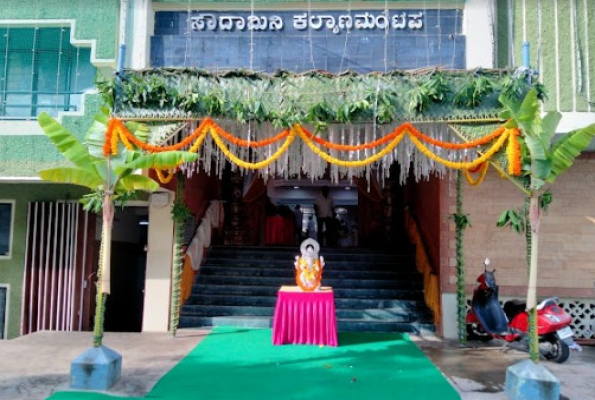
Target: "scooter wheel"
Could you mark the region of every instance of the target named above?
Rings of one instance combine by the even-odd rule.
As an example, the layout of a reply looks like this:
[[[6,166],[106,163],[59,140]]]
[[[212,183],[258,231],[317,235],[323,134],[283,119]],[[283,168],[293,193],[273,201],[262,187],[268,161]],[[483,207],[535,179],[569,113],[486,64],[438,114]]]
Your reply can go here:
[[[487,342],[493,339],[479,324],[467,324],[467,339],[469,340],[473,340],[478,341]]]
[[[543,342],[547,342],[547,346],[548,348],[544,351],[542,353],[546,359],[553,361],[557,363],[563,363],[569,358],[570,352],[568,345],[563,341],[553,334],[552,336],[548,336],[543,339]]]

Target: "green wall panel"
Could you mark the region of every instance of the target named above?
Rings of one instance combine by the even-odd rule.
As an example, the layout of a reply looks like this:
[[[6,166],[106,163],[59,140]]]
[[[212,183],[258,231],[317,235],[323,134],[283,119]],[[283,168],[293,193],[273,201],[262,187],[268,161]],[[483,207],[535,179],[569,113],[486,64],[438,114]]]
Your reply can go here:
[[[571,59],[575,56],[571,46],[571,41],[572,37],[570,21],[570,0],[556,0],[558,17],[558,60],[560,67],[560,73],[559,77],[560,87],[559,99],[560,107],[560,111],[573,111],[573,93],[575,89],[572,79],[572,69],[573,67]]]
[[[588,53],[590,77],[589,81],[590,87],[590,98],[592,103],[591,106],[591,110],[595,112],[595,35],[593,34],[595,31],[595,5],[592,0],[587,1],[588,7],[587,21],[588,25],[589,38],[588,49]]]
[[[541,53],[542,59],[542,71],[540,71],[541,78],[546,88],[548,98],[544,105],[545,111],[555,111],[557,108],[557,81],[556,58],[556,46],[555,25],[551,22],[542,30],[542,44],[543,48]],[[555,21],[555,6],[554,2],[542,2],[542,21]]]
[[[583,2],[579,0],[576,2],[577,6],[577,25],[578,47],[580,51],[580,70],[579,68],[579,64],[577,64],[577,86],[575,90],[576,92],[576,111],[583,112],[588,111],[587,92],[587,83],[588,75],[586,65],[586,51],[588,43],[585,39],[585,9],[583,6]],[[582,81],[582,86],[579,92],[579,76]],[[594,37],[591,41],[595,40]]]
[[[507,0],[498,0],[496,12],[497,12],[497,45],[498,43],[496,62],[498,68],[505,68],[509,67],[509,58],[510,54],[509,47],[509,40],[510,38],[508,26],[508,11]]]
[[[51,201],[67,199],[77,199],[87,192],[83,189],[74,186],[46,184],[41,183],[39,184],[0,184],[0,199],[15,199],[15,212],[13,238],[12,258],[7,260],[0,259],[0,283],[9,284],[10,288],[8,331],[8,338],[18,337],[20,330],[21,302],[27,223],[27,210],[28,202],[37,201]]]
[[[37,177],[39,170],[63,165],[67,165],[61,155],[44,135],[16,136],[3,136],[0,131],[0,177]],[[96,113],[100,110],[103,103],[99,95],[86,95],[84,116],[65,116],[62,121],[65,127],[83,141]]]
[[[303,0],[228,0],[224,1],[216,0],[153,0],[154,3],[159,3],[183,5],[197,5],[203,3],[243,3],[250,4],[253,2],[257,7],[259,3],[299,3],[308,4]],[[456,3],[465,3],[466,0],[408,0],[386,0],[387,2],[394,3],[415,3],[426,4],[439,3],[443,4]],[[357,1],[345,0],[312,0],[311,3],[385,3],[385,0],[361,0]]]
[[[116,59],[116,53],[118,33],[119,5],[119,0],[103,0],[96,2],[91,2],[87,0],[55,0],[47,1],[0,0],[0,20],[16,20],[27,19],[31,20],[62,19],[75,19],[76,23],[74,37],[80,40],[96,40],[96,58],[101,59]]]

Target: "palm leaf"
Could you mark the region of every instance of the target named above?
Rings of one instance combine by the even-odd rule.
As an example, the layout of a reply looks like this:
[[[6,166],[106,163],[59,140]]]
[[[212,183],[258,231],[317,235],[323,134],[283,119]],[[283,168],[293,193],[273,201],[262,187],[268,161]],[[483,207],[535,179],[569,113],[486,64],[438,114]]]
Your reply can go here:
[[[556,144],[553,151],[552,158],[552,170],[548,182],[553,183],[558,176],[569,168],[584,149],[588,146],[595,135],[595,123],[586,127],[570,132],[562,137]]]
[[[84,169],[93,167],[93,162],[88,151],[82,143],[70,132],[45,112],[43,112],[38,117],[38,121],[41,127],[47,136],[61,154],[68,160],[77,166]]]
[[[43,170],[39,172],[40,177],[45,180],[60,183],[72,184],[86,187],[92,190],[96,190],[103,182],[101,177],[94,169],[86,169],[65,167]]]
[[[198,154],[181,151],[169,151],[167,152],[144,155],[133,161],[125,164],[123,166],[116,169],[116,173],[120,174],[124,168],[133,170],[138,169],[158,168],[162,169],[173,168],[185,162],[193,162],[197,160]]]
[[[140,190],[148,192],[153,192],[161,186],[157,182],[150,178],[145,176],[139,175],[129,175],[122,178],[119,183],[125,191],[133,191]]]

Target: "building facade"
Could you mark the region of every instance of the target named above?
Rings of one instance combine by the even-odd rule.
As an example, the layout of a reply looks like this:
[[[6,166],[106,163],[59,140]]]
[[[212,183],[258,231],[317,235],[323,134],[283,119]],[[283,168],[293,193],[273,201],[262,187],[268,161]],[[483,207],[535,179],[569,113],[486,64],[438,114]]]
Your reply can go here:
[[[279,69],[298,71],[319,70],[368,72],[440,67],[445,69],[516,68],[522,66],[523,42],[531,43],[530,62],[549,94],[542,109],[563,112],[560,134],[595,122],[594,104],[595,88],[595,40],[589,36],[595,17],[595,6],[586,0],[543,2],[538,0],[398,1],[239,1],[107,0],[95,5],[81,0],[43,2],[0,0],[0,28],[4,39],[0,45],[0,95],[0,338],[10,338],[39,329],[89,329],[88,310],[92,301],[94,244],[98,227],[94,218],[72,208],[72,223],[64,209],[84,193],[78,188],[49,184],[39,180],[37,170],[66,164],[43,134],[34,117],[41,111],[50,112],[82,140],[102,102],[92,83],[96,72],[112,77],[121,59],[127,68],[176,67],[201,67],[216,70],[252,69],[272,73]],[[542,223],[538,296],[559,295],[579,322],[574,329],[584,337],[593,338],[595,270],[589,251],[595,232],[595,207],[586,201],[595,191],[593,153],[587,153],[553,186],[554,201]],[[481,186],[464,188],[464,211],[469,214],[473,225],[465,232],[466,280],[469,295],[486,256],[493,260],[503,296],[524,297],[526,277],[524,241],[510,230],[495,228],[499,212],[522,204],[523,194],[491,170]],[[456,337],[454,226],[448,216],[454,212],[455,187],[452,173],[442,178],[435,177],[408,186],[410,209],[419,219],[426,245],[439,275],[442,307],[442,335]],[[145,217],[150,221],[146,235],[147,250],[143,273],[132,278],[142,281],[141,320],[134,330],[159,331],[168,330],[172,235],[171,192],[165,187],[162,195],[132,204],[138,208],[133,224]],[[219,190],[206,190],[217,185],[217,177],[196,177],[192,207],[198,219]],[[77,243],[71,249],[88,249],[89,253],[58,251],[62,237]],[[71,224],[73,234],[51,232],[56,220]],[[59,265],[63,258],[65,264],[87,265],[61,275]],[[62,282],[70,288],[60,298],[51,288]],[[128,252],[139,243],[122,245]],[[126,233],[115,242],[127,242]]]

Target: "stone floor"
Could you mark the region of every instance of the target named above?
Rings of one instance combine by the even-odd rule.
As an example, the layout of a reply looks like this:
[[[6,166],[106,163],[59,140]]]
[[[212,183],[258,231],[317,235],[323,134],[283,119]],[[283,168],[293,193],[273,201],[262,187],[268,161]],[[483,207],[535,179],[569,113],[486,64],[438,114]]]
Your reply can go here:
[[[89,347],[92,342],[92,334],[88,332],[40,332],[16,339],[0,341],[0,400],[43,400],[56,390],[68,390],[69,370],[71,361]],[[458,343],[434,338],[422,338],[412,337],[414,341],[441,370],[459,392],[462,400],[505,400],[504,383],[507,367],[527,358],[527,354],[511,348],[501,349],[502,342],[480,347],[468,346],[460,347]],[[109,392],[113,394],[141,397],[149,391],[154,384],[207,334],[208,330],[196,330],[184,329],[175,338],[163,333],[106,333],[103,344],[123,355],[122,378]],[[543,363],[561,382],[561,400],[578,400],[595,399],[595,347],[586,347],[582,353],[572,352],[569,360],[565,364]]]

